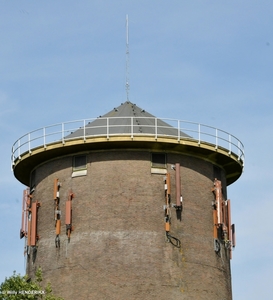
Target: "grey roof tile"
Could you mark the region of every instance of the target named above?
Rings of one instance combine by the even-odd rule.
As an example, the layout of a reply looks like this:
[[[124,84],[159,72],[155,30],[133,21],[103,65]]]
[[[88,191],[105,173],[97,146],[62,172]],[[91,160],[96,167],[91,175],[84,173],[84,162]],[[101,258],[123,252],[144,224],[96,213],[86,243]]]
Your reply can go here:
[[[127,101],[104,115],[99,117],[95,120],[89,123],[85,127],[85,136],[102,135],[107,135],[107,121],[108,119],[109,130],[108,134],[128,134],[132,133],[132,123],[133,125],[133,134],[140,134],[155,135],[155,122],[157,122],[157,135],[178,136],[178,130],[174,127],[160,119],[142,109],[135,104]],[[83,128],[81,128],[70,134],[67,138],[72,138],[79,137],[83,136]],[[190,137],[182,132],[180,132],[180,137]]]

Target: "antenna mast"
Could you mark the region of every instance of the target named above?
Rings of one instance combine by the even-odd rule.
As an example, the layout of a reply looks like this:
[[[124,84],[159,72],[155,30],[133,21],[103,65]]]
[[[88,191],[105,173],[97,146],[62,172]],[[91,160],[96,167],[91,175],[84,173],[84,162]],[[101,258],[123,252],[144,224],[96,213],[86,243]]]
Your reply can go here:
[[[129,87],[130,89],[129,80],[129,28],[128,19],[128,15],[126,15],[126,86],[127,101],[129,101]]]

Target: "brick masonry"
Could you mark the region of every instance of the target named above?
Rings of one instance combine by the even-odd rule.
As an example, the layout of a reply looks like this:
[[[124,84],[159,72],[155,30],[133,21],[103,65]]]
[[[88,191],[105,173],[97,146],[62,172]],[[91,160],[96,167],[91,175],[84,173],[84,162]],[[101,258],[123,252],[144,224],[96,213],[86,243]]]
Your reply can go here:
[[[171,193],[172,202],[175,203],[175,171],[171,170],[171,165],[179,162],[181,166],[181,186],[183,198],[183,208],[181,217],[176,214],[176,210],[172,207],[172,220],[170,233],[181,241],[181,249],[177,248],[166,241],[164,225],[164,175],[151,174],[151,152],[136,150],[116,151],[107,151],[87,152],[87,176],[71,178],[73,156],[66,156],[52,160],[36,168],[34,200],[41,201],[41,206],[38,212],[38,232],[39,238],[35,262],[31,254],[28,261],[27,269],[30,276],[41,265],[45,281],[51,281],[54,293],[66,299],[111,299],[115,300],[142,299],[186,299],[231,300],[231,278],[228,252],[222,246],[220,256],[214,252],[213,237],[212,202],[214,198],[212,191],[214,176],[214,166],[208,161],[176,153],[167,153],[167,168],[171,175],[172,188]],[[60,195],[61,223],[61,248],[55,248],[55,233],[53,183],[56,177],[61,182]],[[76,195],[72,202],[72,222],[74,227],[69,244],[66,234],[65,223],[65,203],[70,189]],[[225,173],[221,173],[222,184],[225,191]]]

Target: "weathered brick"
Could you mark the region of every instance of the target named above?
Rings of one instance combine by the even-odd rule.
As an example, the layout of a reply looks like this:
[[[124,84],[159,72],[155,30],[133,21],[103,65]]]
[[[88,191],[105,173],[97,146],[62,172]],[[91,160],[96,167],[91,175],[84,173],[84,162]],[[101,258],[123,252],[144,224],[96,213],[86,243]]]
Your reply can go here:
[[[35,177],[36,189],[33,197],[41,202],[38,214],[38,228],[39,240],[36,260],[33,264],[31,256],[28,262],[27,269],[30,276],[38,266],[42,267],[45,281],[51,281],[54,293],[68,299],[158,299],[186,299],[231,300],[231,279],[228,253],[223,247],[219,256],[214,251],[213,236],[212,202],[214,198],[212,191],[214,176],[213,165],[208,161],[182,154],[169,152],[167,156],[167,166],[171,176],[172,189],[171,194],[172,202],[175,203],[175,171],[171,170],[171,165],[179,162],[181,166],[181,187],[183,198],[183,208],[180,220],[172,207],[172,220],[170,233],[181,241],[180,250],[166,241],[164,225],[164,175],[151,174],[151,153],[146,150],[137,150],[87,151],[87,176],[72,178],[72,156],[66,156],[49,161],[37,167]],[[55,233],[53,183],[56,177],[61,182],[60,195],[61,223],[61,249],[55,247]],[[65,222],[65,205],[70,189],[75,195],[72,204],[72,221],[74,228],[69,243],[66,235]],[[225,175],[222,171],[222,181],[225,189]]]

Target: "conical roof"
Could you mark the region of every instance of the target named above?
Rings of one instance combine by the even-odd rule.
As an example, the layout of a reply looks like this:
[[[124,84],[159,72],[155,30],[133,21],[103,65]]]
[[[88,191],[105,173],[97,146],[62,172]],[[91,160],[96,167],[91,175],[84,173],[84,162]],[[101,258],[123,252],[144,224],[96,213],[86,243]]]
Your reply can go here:
[[[152,134],[172,136],[178,136],[178,129],[151,114],[145,110],[130,102],[131,101],[126,101],[119,106],[110,111],[104,115],[99,117],[93,121],[89,122],[84,128],[85,129],[81,128],[70,134],[67,138],[74,138],[78,137],[83,136],[83,130],[85,136],[93,136],[104,135],[108,133],[109,135],[118,134],[145,134],[149,135]],[[180,132],[180,137],[189,137],[186,133]]]

